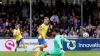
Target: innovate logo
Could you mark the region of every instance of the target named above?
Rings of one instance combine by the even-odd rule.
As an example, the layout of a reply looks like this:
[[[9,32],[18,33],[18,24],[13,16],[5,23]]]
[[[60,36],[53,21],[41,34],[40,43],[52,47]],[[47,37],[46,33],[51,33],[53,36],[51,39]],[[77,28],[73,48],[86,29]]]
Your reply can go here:
[[[76,42],[76,44],[69,43],[63,42],[63,49],[66,50],[100,50],[100,39],[69,39],[71,40],[75,40]]]
[[[79,47],[95,47],[100,48],[100,43],[96,42],[98,43],[87,44],[83,44],[79,43]]]
[[[7,40],[5,43],[6,50],[7,48],[9,51],[13,51],[12,50],[15,45],[13,41],[11,40]]]

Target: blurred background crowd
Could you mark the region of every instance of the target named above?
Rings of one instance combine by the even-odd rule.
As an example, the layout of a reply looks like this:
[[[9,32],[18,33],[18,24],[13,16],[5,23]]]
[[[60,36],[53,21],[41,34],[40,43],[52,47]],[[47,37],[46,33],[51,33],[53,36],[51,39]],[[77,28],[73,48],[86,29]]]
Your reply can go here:
[[[100,36],[100,9],[97,5],[95,1],[93,2],[87,0],[87,2],[85,3],[83,3],[83,28],[81,25],[81,6],[77,4],[69,3],[68,2],[64,3],[60,1],[61,2],[56,2],[55,5],[55,7],[52,3],[49,7],[48,4],[46,4],[41,0],[36,4],[33,2],[32,5],[32,37],[37,38],[38,35],[37,30],[38,26],[42,23],[43,23],[43,18],[46,16],[48,16],[50,19],[49,27],[47,35],[50,37],[53,37],[53,31],[52,33],[53,28],[58,27],[60,28],[60,32],[64,37],[68,37],[72,38],[70,37],[81,38],[83,36],[83,32],[87,32],[89,34],[90,38],[99,38]],[[21,2],[17,0],[15,3],[11,2],[11,4],[9,4],[9,2],[6,4],[0,4],[0,8],[3,8],[1,9],[0,10],[0,38],[13,38],[13,29],[15,28],[15,24],[19,23],[21,27],[21,32],[23,32],[23,34],[22,34],[24,38],[31,38],[29,37],[30,31],[29,33],[30,29],[30,22],[29,18],[30,20],[29,14],[30,16],[30,7],[29,2],[25,1],[26,2]]]

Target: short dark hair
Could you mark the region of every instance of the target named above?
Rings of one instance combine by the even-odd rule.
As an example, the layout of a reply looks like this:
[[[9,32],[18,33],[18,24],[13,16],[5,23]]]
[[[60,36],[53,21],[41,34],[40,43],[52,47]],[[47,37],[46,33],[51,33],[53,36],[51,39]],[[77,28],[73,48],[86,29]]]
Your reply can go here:
[[[44,17],[44,19],[49,19],[49,17]]]
[[[53,31],[57,33],[61,32],[60,31],[60,29],[58,28],[54,28]]]
[[[17,23],[18,24],[14,24],[16,25],[14,26],[21,25]]]

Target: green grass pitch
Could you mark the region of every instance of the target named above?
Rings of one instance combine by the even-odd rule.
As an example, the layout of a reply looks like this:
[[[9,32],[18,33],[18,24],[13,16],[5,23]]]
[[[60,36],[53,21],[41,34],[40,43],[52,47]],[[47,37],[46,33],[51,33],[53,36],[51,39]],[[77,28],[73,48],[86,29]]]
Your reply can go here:
[[[100,51],[66,51],[65,56],[100,56]],[[29,54],[24,53],[26,52],[21,52],[17,51],[19,52],[0,52],[0,56],[35,56],[33,55],[37,52],[29,52]]]

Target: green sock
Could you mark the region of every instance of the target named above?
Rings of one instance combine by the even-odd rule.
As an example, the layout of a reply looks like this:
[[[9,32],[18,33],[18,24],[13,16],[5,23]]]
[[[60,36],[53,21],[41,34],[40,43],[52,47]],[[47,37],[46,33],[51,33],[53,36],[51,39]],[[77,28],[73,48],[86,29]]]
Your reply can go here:
[[[16,52],[18,47],[20,46],[16,45],[15,52]]]
[[[48,54],[45,52],[40,56],[46,56]]]
[[[26,45],[24,43],[23,45],[26,50]]]

